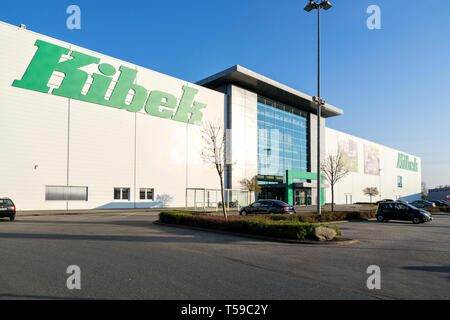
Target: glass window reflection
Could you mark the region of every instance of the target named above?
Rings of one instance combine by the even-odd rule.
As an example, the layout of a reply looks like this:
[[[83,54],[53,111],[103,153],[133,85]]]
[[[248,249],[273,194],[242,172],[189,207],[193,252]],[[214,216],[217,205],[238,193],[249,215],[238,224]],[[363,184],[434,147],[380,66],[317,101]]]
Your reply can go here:
[[[258,96],[257,112],[258,122],[258,174],[284,176],[286,170],[307,171],[308,165],[308,158],[307,154],[308,148],[308,113],[277,102]]]

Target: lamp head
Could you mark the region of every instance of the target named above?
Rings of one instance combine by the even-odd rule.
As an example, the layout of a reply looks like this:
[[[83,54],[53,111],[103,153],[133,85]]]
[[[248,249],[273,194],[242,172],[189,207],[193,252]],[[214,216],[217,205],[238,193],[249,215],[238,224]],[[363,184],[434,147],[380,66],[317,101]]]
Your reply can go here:
[[[332,4],[327,0],[325,0],[321,2],[320,7],[324,9],[325,10],[327,10],[331,8],[332,6]]]
[[[308,12],[309,12],[313,10],[313,9],[317,9],[319,6],[315,1],[311,0],[309,0],[309,1],[308,5],[303,9]]]

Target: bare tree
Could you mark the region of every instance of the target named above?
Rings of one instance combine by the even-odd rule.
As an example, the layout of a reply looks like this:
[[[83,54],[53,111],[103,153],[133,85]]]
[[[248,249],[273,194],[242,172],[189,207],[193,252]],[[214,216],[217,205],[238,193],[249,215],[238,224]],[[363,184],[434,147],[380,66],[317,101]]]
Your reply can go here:
[[[224,184],[223,175],[225,167],[231,165],[227,163],[226,158],[225,150],[227,137],[226,132],[223,127],[220,123],[206,122],[202,130],[202,137],[204,145],[201,154],[203,161],[207,164],[215,168],[219,176],[220,181],[222,204],[223,214],[226,221],[227,219],[227,211],[225,206],[224,191]]]
[[[250,196],[250,203],[252,202],[251,197],[251,193],[255,192],[256,193],[260,194],[262,191],[261,187],[258,184],[256,177],[254,177],[250,179],[242,179],[240,182],[242,189],[249,192]]]
[[[157,195],[156,200],[158,202],[160,202],[163,208],[167,207],[170,202],[172,202],[173,198],[173,196],[171,196],[168,194],[160,194],[162,195]]]
[[[422,182],[421,185],[421,190],[422,200],[427,200],[428,198],[428,190],[427,186],[425,182]]]
[[[343,160],[343,155],[340,151],[337,155],[328,155],[324,160],[321,165],[321,170],[324,172],[326,180],[330,183],[331,187],[331,193],[332,197],[331,206],[331,211],[334,211],[334,188],[335,184],[345,177],[349,172],[349,171],[345,164]]]
[[[378,195],[379,193],[378,188],[376,187],[368,187],[364,189],[363,188],[363,193],[366,195],[370,196],[370,203],[372,203],[372,197]]]

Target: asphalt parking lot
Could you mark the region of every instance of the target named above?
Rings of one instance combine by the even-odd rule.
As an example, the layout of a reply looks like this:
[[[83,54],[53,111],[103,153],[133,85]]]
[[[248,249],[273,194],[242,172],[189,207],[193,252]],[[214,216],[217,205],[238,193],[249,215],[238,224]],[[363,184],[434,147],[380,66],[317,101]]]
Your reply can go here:
[[[332,246],[287,244],[214,233],[154,225],[158,213],[134,213],[118,212],[101,214],[18,217],[14,223],[0,218],[0,255],[2,259],[0,277],[0,299],[284,299],[450,299],[450,214],[435,215],[432,223],[417,225],[405,222],[380,223],[373,221],[339,223],[345,237],[359,240],[357,244]],[[369,275],[365,272],[370,265],[378,265],[381,270],[381,290],[369,290],[365,284]],[[65,272],[70,264],[81,268],[81,290],[69,290],[65,283],[70,275]]]

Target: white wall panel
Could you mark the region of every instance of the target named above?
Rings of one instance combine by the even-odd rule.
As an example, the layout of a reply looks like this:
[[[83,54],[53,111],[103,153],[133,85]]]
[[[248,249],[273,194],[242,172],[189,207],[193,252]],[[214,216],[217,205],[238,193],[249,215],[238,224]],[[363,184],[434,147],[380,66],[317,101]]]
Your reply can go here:
[[[327,155],[336,155],[338,152],[338,143],[339,139],[345,140],[349,139],[356,142],[358,158],[358,172],[351,172],[342,180],[335,185],[335,204],[346,204],[346,194],[352,196],[352,202],[368,202],[371,198],[364,194],[362,190],[367,187],[377,187],[380,192],[379,196],[373,197],[372,201],[377,201],[381,199],[403,199],[407,201],[411,201],[420,198],[421,186],[421,161],[419,157],[408,155],[412,159],[416,158],[419,164],[419,172],[414,172],[397,168],[398,153],[406,153],[381,145],[341,132],[326,127],[326,151]],[[379,151],[380,167],[381,170],[379,175],[366,174],[364,168],[364,145],[376,147]],[[326,203],[331,202],[331,188],[326,189]],[[397,187],[397,176],[403,177],[403,188]]]
[[[0,68],[2,72],[0,78],[0,145],[2,145],[2,155],[0,159],[0,196],[12,197],[18,209],[33,209],[46,207],[50,209],[59,207],[57,203],[45,202],[45,184],[66,184],[67,140],[67,115],[68,105],[66,99],[18,88],[12,86],[13,80],[21,78],[36,50],[34,46],[35,36],[23,30],[4,24],[0,24]]]
[[[208,105],[203,111],[203,120],[224,123],[225,95],[221,93],[76,46],[0,22],[0,42],[8,45],[0,45],[0,67],[2,71],[0,78],[0,143],[10,152],[0,158],[0,195],[11,197],[15,202],[19,210],[48,209],[74,209],[128,207],[150,207],[159,205],[157,197],[166,194],[173,198],[169,206],[185,206],[185,187],[219,188],[219,181],[215,169],[205,165],[199,157],[203,144],[201,137],[201,127],[149,115],[142,110],[137,114],[128,111],[13,87],[12,82],[22,77],[36,51],[35,41],[39,39],[100,58],[100,63],[109,63],[117,69],[109,89],[110,94],[120,73],[118,67],[123,66],[139,70],[135,83],[146,88],[148,92],[158,90],[175,95],[179,103],[183,92],[183,84],[200,90],[194,100]],[[45,201],[45,185],[63,186],[67,185],[88,187],[88,201]],[[131,189],[130,200],[114,200],[113,193],[114,187],[127,187]],[[155,188],[155,201],[139,200],[139,188]],[[55,71],[49,82],[51,87],[59,87],[63,74]],[[81,68],[90,74],[98,72],[96,64]],[[88,90],[93,78],[89,76],[83,92]],[[131,100],[133,94],[129,94],[127,101]]]
[[[241,189],[240,181],[244,178],[249,179],[256,176],[258,167],[257,148],[258,139],[257,116],[257,94],[233,85],[231,88],[231,118],[232,124],[231,128],[232,162],[233,162],[231,183],[233,189]]]
[[[69,185],[89,187],[89,202],[70,202],[70,208],[86,208],[111,207],[111,202],[125,202],[126,206],[131,206],[128,202],[133,201],[134,171],[134,113],[123,110],[92,104],[71,99],[70,103],[69,168]],[[113,187],[131,187],[131,194],[130,201],[113,201]]]

